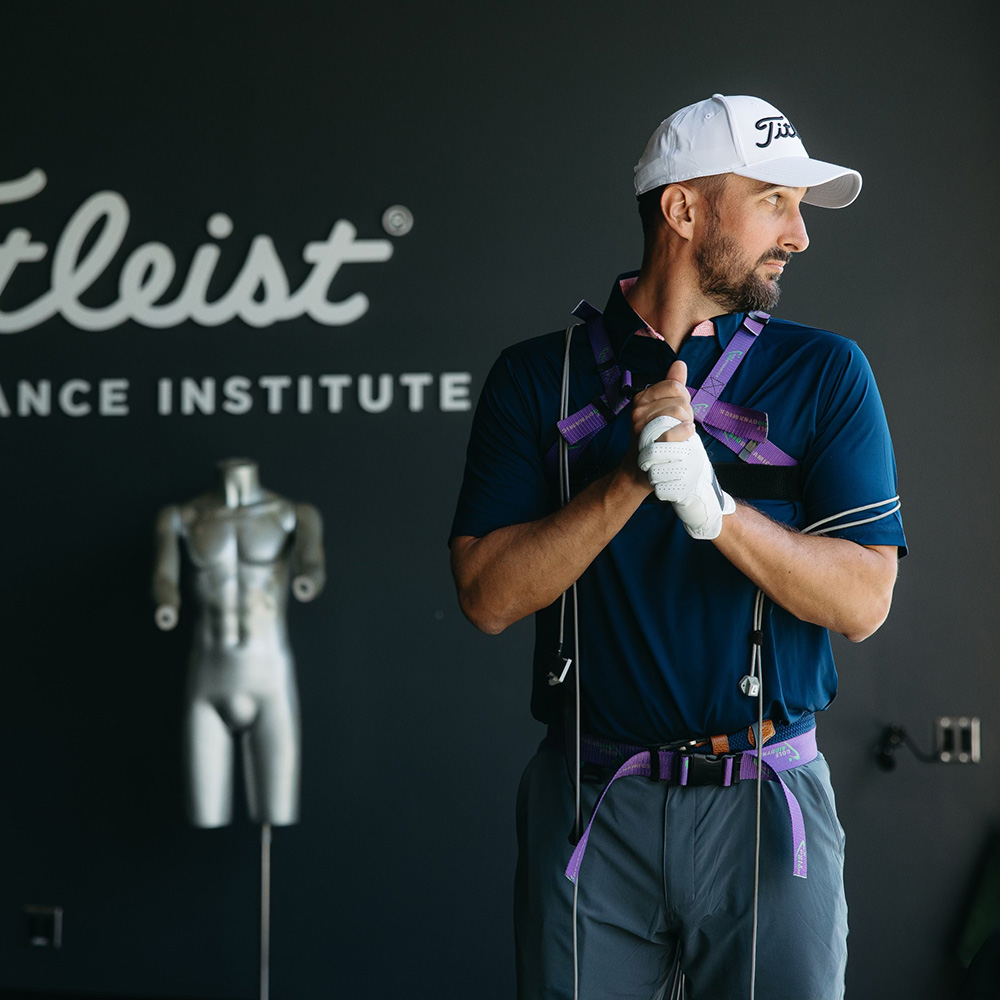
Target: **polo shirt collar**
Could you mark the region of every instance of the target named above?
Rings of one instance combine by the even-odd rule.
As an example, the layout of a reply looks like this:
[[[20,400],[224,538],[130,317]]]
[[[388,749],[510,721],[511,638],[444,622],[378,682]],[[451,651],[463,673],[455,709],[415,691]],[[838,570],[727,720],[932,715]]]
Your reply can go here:
[[[620,284],[623,280],[636,277],[639,271],[632,271],[618,276],[615,280],[603,315],[605,326],[615,354],[620,355],[636,332],[647,329],[646,323],[631,307],[621,290]],[[721,347],[727,347],[746,313],[730,313],[711,318]]]

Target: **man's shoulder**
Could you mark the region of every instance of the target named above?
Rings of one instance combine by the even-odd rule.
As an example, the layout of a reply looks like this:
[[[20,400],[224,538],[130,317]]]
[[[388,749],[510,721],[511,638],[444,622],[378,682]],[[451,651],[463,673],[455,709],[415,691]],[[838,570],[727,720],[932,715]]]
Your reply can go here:
[[[518,363],[527,363],[556,356],[561,359],[565,341],[565,330],[558,330],[511,344],[502,350],[501,356]]]
[[[854,341],[847,337],[832,331],[779,317],[772,317],[767,324],[765,338],[797,345],[808,344],[824,347],[830,350],[849,350]]]
[[[759,338],[760,344],[750,352],[747,376],[776,374],[789,385],[798,385],[797,393],[813,394],[827,403],[835,397],[866,392],[876,381],[868,358],[855,340],[831,331],[774,317]]]
[[[777,317],[772,317],[760,339],[766,350],[761,354],[771,352],[786,356],[794,356],[798,363],[820,366],[832,362],[849,363],[852,357],[863,358],[863,352],[855,340],[832,331]]]
[[[541,335],[512,344],[502,350],[494,366],[491,381],[511,379],[527,391],[530,387],[544,391],[558,386],[564,358],[565,330]]]

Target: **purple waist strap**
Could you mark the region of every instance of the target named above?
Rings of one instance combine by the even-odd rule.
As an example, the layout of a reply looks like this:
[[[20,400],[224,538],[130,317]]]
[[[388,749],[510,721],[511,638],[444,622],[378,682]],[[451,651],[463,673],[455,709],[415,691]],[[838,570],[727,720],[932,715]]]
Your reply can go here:
[[[791,824],[793,851],[792,874],[798,877],[807,878],[807,858],[805,828],[801,809],[794,795],[781,777],[780,773],[815,760],[818,752],[814,729],[787,740],[765,745],[761,753],[763,763],[762,776],[765,780],[777,780],[783,789]],[[596,804],[591,820],[574,850],[565,873],[570,882],[576,883],[593,824],[601,804],[615,781],[621,777],[636,775],[650,777],[655,773],[660,779],[680,785],[687,785],[688,767],[693,754],[676,750],[641,750],[627,759],[609,780]],[[721,784],[729,785],[738,780],[755,779],[757,775],[757,750],[750,749],[725,759],[732,765]],[[733,774],[738,763],[738,778]]]

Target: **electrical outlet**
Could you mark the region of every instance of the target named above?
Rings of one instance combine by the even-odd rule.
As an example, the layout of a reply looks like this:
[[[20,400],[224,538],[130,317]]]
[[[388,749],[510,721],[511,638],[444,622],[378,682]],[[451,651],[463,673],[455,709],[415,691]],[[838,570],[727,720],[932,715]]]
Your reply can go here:
[[[27,904],[23,908],[25,923],[26,943],[35,947],[45,947],[60,948],[62,943],[63,908],[59,906]]]
[[[944,716],[935,720],[935,752],[939,760],[946,763],[978,763],[980,759],[980,721],[978,717],[956,716]]]

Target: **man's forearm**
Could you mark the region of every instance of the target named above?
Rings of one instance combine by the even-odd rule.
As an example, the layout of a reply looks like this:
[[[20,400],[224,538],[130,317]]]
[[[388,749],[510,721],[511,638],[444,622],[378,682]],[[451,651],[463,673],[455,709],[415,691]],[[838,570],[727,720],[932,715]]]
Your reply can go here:
[[[798,618],[839,632],[852,641],[860,641],[876,631],[888,614],[896,576],[897,546],[865,546],[846,539],[803,535],[771,520],[751,507],[738,503],[736,512],[723,518],[723,531],[713,542],[724,556],[775,602]]]
[[[644,478],[631,475],[619,468],[587,487],[566,506],[537,521],[500,528],[480,538],[460,536],[452,540],[451,563],[462,611],[483,632],[496,634],[514,622],[551,604],[577,579],[628,520],[651,489]]]

